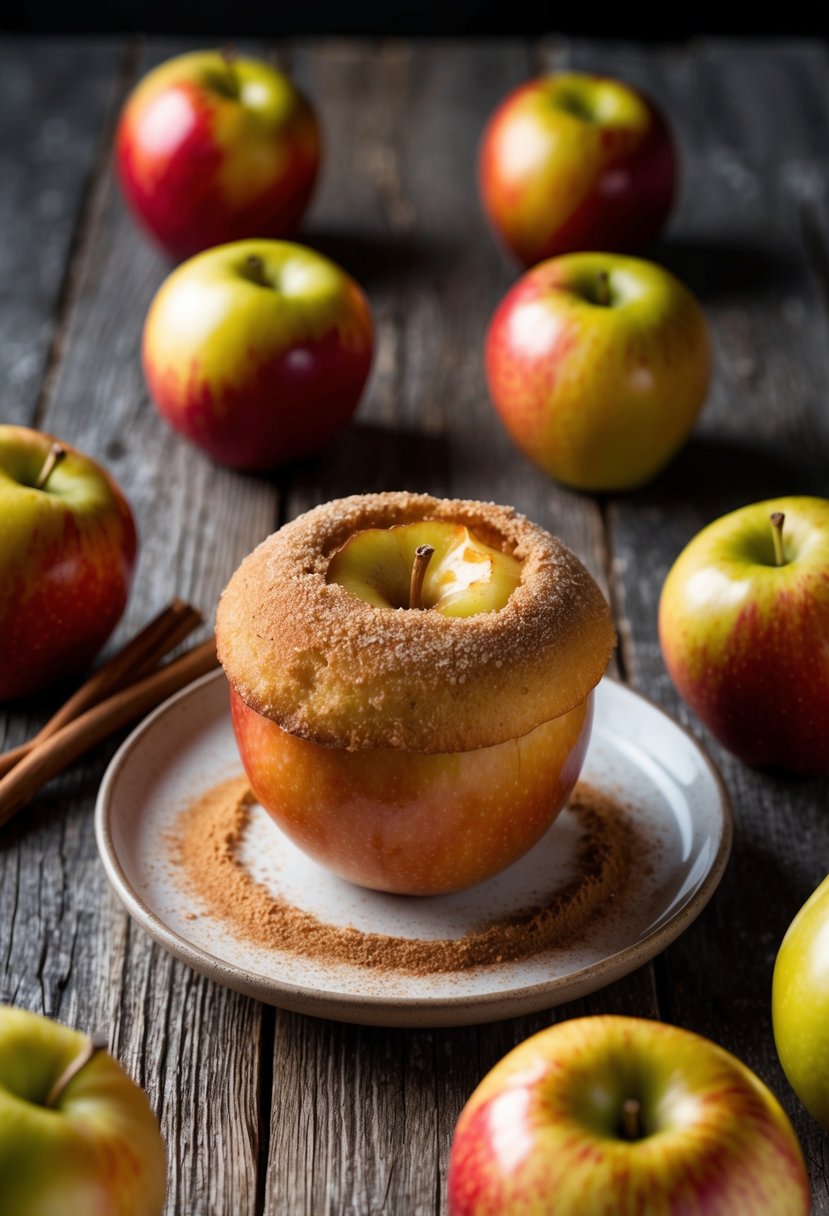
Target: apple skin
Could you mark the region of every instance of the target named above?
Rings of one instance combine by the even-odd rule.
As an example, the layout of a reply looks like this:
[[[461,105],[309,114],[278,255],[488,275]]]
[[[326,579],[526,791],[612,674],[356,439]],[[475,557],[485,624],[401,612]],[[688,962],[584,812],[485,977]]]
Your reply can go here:
[[[538,467],[568,486],[589,491],[626,491],[649,481],[674,456],[689,434],[705,399],[711,375],[711,349],[706,319],[693,295],[668,271],[644,260],[602,253],[556,257],[528,271],[503,298],[490,324],[484,349],[491,398],[512,440]]]
[[[492,747],[458,753],[425,754],[379,748],[356,751],[327,747],[293,736],[247,706],[235,691],[231,691],[232,721],[243,764],[256,797],[291,841],[321,864],[358,885],[399,894],[435,895],[469,887],[501,871],[532,847],[556,818],[577,780],[586,751],[592,720],[592,696],[568,713],[541,726],[527,736]]]
[[[723,745],[749,765],[777,767],[802,774],[829,774],[829,557],[829,501],[820,498],[788,497],[752,504],[719,518],[694,537],[674,563],[663,586],[659,608],[659,636],[666,665],[677,690]],[[786,565],[775,566],[771,513],[783,512]]]
[[[44,1106],[46,1095],[67,1066],[81,1053],[87,1037],[49,1019],[6,1006],[0,1006],[0,1193],[3,1211],[16,1216],[162,1216],[166,1186],[165,1148],[157,1122],[144,1093],[109,1054],[101,1051],[70,1081],[54,1108]]]
[[[137,538],[132,512],[119,487],[98,463],[61,441],[68,454],[54,470],[42,491],[34,487],[55,438],[32,429],[0,424],[0,685],[0,702],[29,695],[87,666],[111,634],[126,605],[136,560]]]
[[[321,139],[317,119],[309,103],[289,80],[272,65],[250,58],[227,59],[218,51],[197,51],[173,58],[150,72],[128,97],[119,122],[116,143],[116,164],[123,192],[134,214],[169,254],[177,260],[224,242],[253,237],[289,237],[295,233],[312,193],[321,157]]]
[[[492,115],[483,135],[479,157],[479,182],[484,211],[504,243],[527,267],[549,257],[577,251],[598,249],[616,252],[640,252],[659,235],[671,209],[677,176],[677,160],[670,128],[653,102],[628,84],[610,78],[576,73],[558,73],[534,79],[509,94]]]
[[[147,386],[161,415],[178,431],[206,451],[217,462],[237,469],[266,470],[317,451],[346,424],[356,409],[372,363],[373,329],[368,301],[355,281],[326,257],[290,241],[239,241],[206,251],[175,269],[158,290],[146,318],[143,337],[143,363]]]
[[[802,907],[789,927],[777,954],[772,987],[772,1011],[775,1042],[782,1066],[790,1083],[805,1107],[829,1131],[829,877],[827,877]]]
[[[723,1216],[806,1216],[811,1210],[809,1180],[795,1132],[775,1097],[740,1061],[705,1038],[662,1023],[618,1016],[597,1016],[558,1023],[519,1045],[488,1074],[462,1111],[453,1140],[448,1173],[448,1216]],[[626,1099],[639,1101],[645,1136],[632,1141],[621,1134],[622,1106]]]

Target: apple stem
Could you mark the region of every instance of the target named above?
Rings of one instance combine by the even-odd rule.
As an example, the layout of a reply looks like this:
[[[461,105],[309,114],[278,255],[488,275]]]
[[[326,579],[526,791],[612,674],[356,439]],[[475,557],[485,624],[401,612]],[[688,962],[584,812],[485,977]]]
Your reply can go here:
[[[262,286],[269,287],[270,285],[265,272],[265,265],[263,260],[259,255],[251,254],[246,258],[246,264],[252,280]]]
[[[783,527],[785,519],[785,515],[781,512],[776,512],[770,515],[770,521],[772,525],[775,557],[775,562],[778,567],[782,566],[786,564],[783,541]]]
[[[622,1131],[625,1138],[630,1141],[636,1141],[643,1138],[643,1130],[641,1114],[641,1103],[635,1098],[625,1100],[622,1109]]]
[[[221,49],[220,54],[225,66],[228,81],[233,95],[237,97],[239,90],[239,81],[238,74],[236,70],[236,64],[238,57],[238,52],[233,44],[227,43]]]
[[[411,575],[409,597],[409,609],[422,609],[422,591],[425,574],[430,561],[435,551],[433,547],[427,544],[422,544],[416,550]]]
[[[60,464],[67,454],[66,448],[62,445],[58,443],[53,443],[50,448],[39,475],[35,483],[35,489],[44,490],[49,479],[55,468]]]
[[[69,1084],[89,1063],[97,1054],[107,1049],[108,1041],[105,1036],[97,1035],[89,1038],[80,1053],[67,1067],[54,1083],[45,1100],[44,1106],[51,1109],[55,1108]]]
[[[597,273],[597,301],[600,306],[607,307],[611,301],[609,274],[607,270],[602,270]]]

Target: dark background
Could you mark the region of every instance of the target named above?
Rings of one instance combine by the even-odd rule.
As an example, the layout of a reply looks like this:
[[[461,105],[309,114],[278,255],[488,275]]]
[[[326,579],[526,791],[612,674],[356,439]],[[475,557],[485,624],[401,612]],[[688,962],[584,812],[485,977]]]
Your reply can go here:
[[[708,34],[748,36],[823,35],[828,31],[819,21],[822,4],[786,3],[752,11],[745,6],[684,3],[642,4],[624,0],[604,5],[577,0],[408,0],[242,0],[108,0],[6,0],[0,7],[0,29],[23,31],[134,32],[229,36],[249,35],[356,34],[385,35],[457,35],[541,34],[552,31],[567,35],[654,41],[681,40]]]

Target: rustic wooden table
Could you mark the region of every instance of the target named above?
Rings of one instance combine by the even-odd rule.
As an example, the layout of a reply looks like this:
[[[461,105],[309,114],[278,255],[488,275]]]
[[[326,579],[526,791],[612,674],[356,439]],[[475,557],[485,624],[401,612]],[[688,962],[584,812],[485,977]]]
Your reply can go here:
[[[619,674],[670,710],[704,740],[725,776],[738,822],[734,854],[721,888],[700,920],[656,962],[589,999],[549,1013],[479,1028],[432,1032],[366,1029],[288,1015],[220,988],[171,959],[130,922],[108,889],[93,838],[92,806],[113,743],[51,785],[0,839],[0,999],[88,1028],[108,1028],[115,1052],[149,1091],[169,1145],[171,1215],[441,1213],[450,1136],[461,1105],[486,1070],[515,1043],[554,1020],[584,1012],[610,1011],[663,1018],[709,1035],[738,1054],[774,1088],[793,1117],[809,1161],[818,1213],[829,1213],[827,1139],[801,1109],[780,1073],[770,1032],[769,991],[774,955],[790,918],[829,868],[828,784],[753,773],[721,751],[677,699],[660,658],[655,617],[660,586],[673,557],[701,526],[727,509],[780,492],[829,493],[829,213],[827,50],[819,45],[708,43],[659,50],[550,40],[536,44],[328,43],[263,48],[291,68],[320,107],[328,159],[304,238],[339,260],[366,286],[379,329],[376,365],[357,423],[321,457],[270,480],[224,472],[170,432],[148,403],[137,356],[143,315],[168,267],[127,218],[112,179],[111,146],[119,103],[141,72],[182,45],[6,39],[0,49],[0,363],[3,419],[47,429],[103,460],[125,488],[139,520],[143,548],[136,586],[117,644],[177,593],[211,612],[221,588],[243,555],[279,524],[320,501],[349,492],[402,487],[509,502],[565,538],[608,590],[620,630]],[[650,89],[675,121],[684,161],[682,200],[658,257],[701,295],[716,342],[716,377],[703,420],[687,449],[655,484],[629,497],[595,499],[563,491],[527,465],[505,437],[487,400],[480,353],[487,317],[516,274],[487,234],[476,199],[474,161],[481,124],[499,97],[533,72],[566,65],[612,72]],[[47,700],[0,718],[0,745],[23,741],[50,706]]]

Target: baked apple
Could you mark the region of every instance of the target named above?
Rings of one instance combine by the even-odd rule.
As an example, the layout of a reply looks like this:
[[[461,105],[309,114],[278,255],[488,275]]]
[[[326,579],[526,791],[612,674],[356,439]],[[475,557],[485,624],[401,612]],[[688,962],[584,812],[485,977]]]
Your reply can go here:
[[[254,793],[282,830],[317,861],[357,884],[397,893],[436,894],[471,886],[504,869],[529,849],[554,821],[578,778],[590,733],[593,688],[605,670],[615,638],[607,606],[592,577],[562,543],[508,507],[402,493],[348,497],[317,508],[276,532],[242,563],[221,598],[217,620],[218,650],[230,682],[234,730]]]

